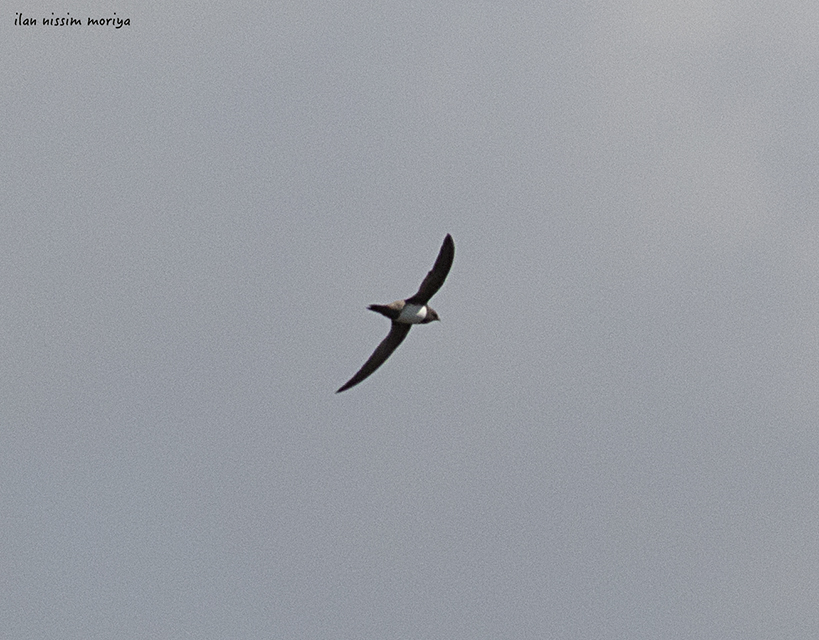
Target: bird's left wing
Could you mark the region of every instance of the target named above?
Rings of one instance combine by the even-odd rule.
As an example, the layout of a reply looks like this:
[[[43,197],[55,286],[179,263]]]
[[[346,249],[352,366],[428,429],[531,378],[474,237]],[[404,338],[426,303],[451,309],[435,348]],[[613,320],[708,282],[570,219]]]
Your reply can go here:
[[[390,331],[387,336],[378,346],[370,357],[356,374],[346,383],[335,392],[337,393],[342,392],[360,383],[378,369],[389,357],[405,338],[411,328],[411,324],[400,323],[393,321]]]

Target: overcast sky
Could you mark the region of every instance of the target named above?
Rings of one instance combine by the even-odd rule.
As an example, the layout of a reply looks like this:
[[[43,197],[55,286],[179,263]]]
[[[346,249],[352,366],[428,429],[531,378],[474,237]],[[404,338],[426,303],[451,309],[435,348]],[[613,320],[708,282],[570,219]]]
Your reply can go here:
[[[4,12],[0,34],[0,628],[12,639],[202,638],[499,639],[819,638],[819,3],[806,1],[424,2],[24,2]],[[365,306],[410,296],[431,267],[446,232],[456,241],[455,265],[433,304],[443,322],[416,327],[382,369],[349,392],[333,394],[363,363],[390,327]],[[41,26],[51,12],[82,18],[81,27]],[[85,26],[86,17],[114,17],[131,21],[121,28]],[[37,26],[14,26],[15,11],[38,20]]]

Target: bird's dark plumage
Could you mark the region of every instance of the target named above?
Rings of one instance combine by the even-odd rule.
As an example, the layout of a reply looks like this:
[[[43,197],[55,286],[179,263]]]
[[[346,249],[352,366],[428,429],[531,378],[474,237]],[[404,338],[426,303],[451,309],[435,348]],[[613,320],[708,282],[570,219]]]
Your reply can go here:
[[[393,321],[390,331],[387,336],[379,345],[367,361],[355,375],[336,392],[337,393],[344,391],[356,385],[365,379],[381,366],[406,337],[412,325],[400,323]]]
[[[451,268],[454,257],[454,241],[448,233],[444,240],[434,265],[424,279],[418,291],[410,298],[394,302],[389,305],[370,305],[369,309],[382,314],[391,319],[391,329],[388,335],[378,346],[370,357],[356,374],[335,393],[340,393],[360,383],[380,367],[403,341],[413,324],[425,324],[439,319],[437,313],[426,305],[442,286]]]
[[[451,235],[447,234],[444,240],[433,268],[429,271],[416,294],[406,300],[407,303],[414,304],[426,304],[442,286],[451,268],[454,257],[454,242]]]

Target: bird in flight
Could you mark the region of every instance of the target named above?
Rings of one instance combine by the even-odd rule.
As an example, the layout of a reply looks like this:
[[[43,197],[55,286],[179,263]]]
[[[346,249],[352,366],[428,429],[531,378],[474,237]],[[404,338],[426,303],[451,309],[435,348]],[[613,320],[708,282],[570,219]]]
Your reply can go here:
[[[410,298],[393,302],[388,305],[369,304],[368,309],[384,315],[391,320],[391,329],[387,336],[378,346],[358,372],[335,393],[340,393],[360,383],[378,369],[404,340],[413,324],[425,324],[440,320],[439,316],[427,303],[442,286],[452,266],[454,255],[454,243],[451,235],[447,234],[444,240],[434,265],[424,279],[418,291]]]

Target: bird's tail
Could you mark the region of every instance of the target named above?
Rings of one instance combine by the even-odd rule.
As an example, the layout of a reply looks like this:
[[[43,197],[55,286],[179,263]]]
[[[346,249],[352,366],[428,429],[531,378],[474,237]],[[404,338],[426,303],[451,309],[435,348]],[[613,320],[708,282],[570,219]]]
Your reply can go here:
[[[379,313],[391,319],[395,319],[399,314],[399,312],[392,308],[386,305],[371,304],[368,307],[369,310]]]

